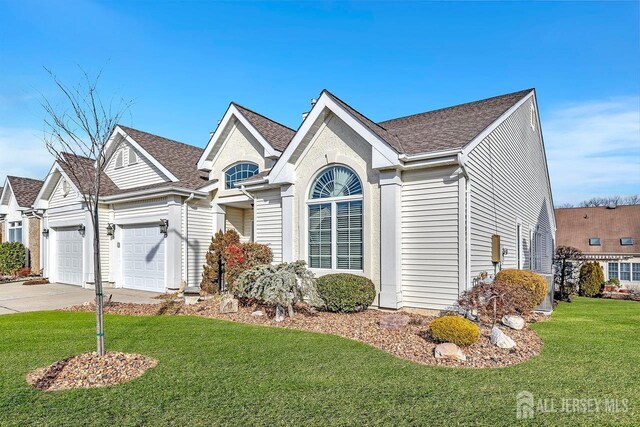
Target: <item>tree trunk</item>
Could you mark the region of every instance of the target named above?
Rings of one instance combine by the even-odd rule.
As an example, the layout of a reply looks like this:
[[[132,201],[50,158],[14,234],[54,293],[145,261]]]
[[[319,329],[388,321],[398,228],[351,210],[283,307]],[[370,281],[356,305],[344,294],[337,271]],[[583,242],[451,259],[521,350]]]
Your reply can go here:
[[[93,207],[92,217],[93,229],[93,242],[94,264],[94,278],[96,301],[96,322],[97,354],[103,357],[106,353],[106,350],[104,342],[104,334],[103,311],[104,298],[101,273],[100,252],[100,240],[99,236],[100,232],[99,227],[99,215],[97,197]]]

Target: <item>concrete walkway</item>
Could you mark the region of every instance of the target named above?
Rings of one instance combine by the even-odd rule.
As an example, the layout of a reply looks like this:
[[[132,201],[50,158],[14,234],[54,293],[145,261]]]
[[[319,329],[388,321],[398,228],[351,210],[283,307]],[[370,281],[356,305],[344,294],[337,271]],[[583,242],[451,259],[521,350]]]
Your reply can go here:
[[[93,301],[95,297],[94,290],[82,288],[78,286],[59,284],[52,284],[28,286],[22,286],[21,282],[5,284],[0,284],[0,315],[21,312],[62,309],[69,306],[81,304],[88,301]],[[160,303],[161,301],[153,298],[161,293],[126,289],[105,288],[105,294],[113,294],[112,301],[132,303]]]

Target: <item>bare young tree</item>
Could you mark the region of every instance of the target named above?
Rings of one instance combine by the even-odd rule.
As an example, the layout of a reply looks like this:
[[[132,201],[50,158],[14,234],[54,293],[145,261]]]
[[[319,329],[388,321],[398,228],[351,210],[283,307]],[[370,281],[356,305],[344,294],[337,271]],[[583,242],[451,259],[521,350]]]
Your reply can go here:
[[[64,83],[50,70],[45,68],[60,92],[62,101],[58,103],[43,96],[41,104],[46,114],[44,140],[47,149],[77,186],[85,206],[91,213],[93,236],[94,278],[96,301],[96,321],[97,353],[101,356],[105,354],[103,312],[104,304],[100,257],[99,214],[99,200],[103,184],[103,177],[106,166],[106,147],[114,128],[133,102],[122,100],[115,104],[112,100],[104,104],[97,88],[101,73],[94,78],[82,70],[82,79],[77,85],[71,86]]]

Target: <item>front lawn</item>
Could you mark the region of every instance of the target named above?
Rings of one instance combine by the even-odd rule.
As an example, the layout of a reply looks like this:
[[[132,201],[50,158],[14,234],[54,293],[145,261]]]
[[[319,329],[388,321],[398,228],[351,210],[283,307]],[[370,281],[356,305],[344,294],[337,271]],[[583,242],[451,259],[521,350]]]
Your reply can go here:
[[[0,425],[9,425],[303,425],[509,425],[521,423],[527,425],[636,425],[640,416],[640,306],[639,302],[581,299],[559,306],[551,321],[533,325],[546,343],[541,355],[521,365],[498,369],[474,370],[425,366],[402,360],[374,348],[339,337],[291,330],[261,327],[186,316],[133,317],[109,315],[106,319],[108,349],[146,354],[159,360],[159,365],[131,383],[101,389],[43,392],[32,389],[24,382],[26,373],[65,357],[93,349],[94,316],[88,313],[44,312],[0,316]],[[628,399],[627,412],[608,413],[601,405],[598,412],[536,414],[534,421],[516,419],[516,393],[527,390],[537,399],[554,399],[558,410],[563,398]]]

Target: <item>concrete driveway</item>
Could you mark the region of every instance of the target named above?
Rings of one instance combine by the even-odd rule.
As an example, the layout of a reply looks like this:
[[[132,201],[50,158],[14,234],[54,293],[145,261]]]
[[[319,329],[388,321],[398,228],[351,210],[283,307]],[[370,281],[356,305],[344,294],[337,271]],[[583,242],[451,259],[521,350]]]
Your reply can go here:
[[[62,309],[69,306],[81,304],[88,301],[93,301],[95,294],[94,290],[86,289],[76,286],[60,284],[52,284],[28,286],[22,286],[21,282],[5,284],[0,284],[0,315],[21,312]],[[105,290],[105,294],[113,294],[112,301],[131,303],[158,303],[162,301],[153,298],[161,293],[125,289],[115,289],[109,288]]]

